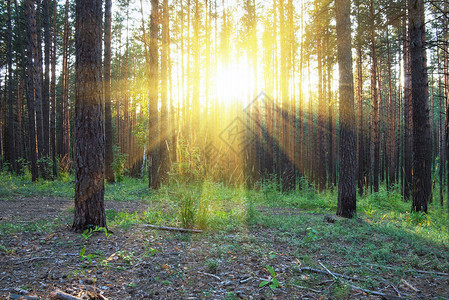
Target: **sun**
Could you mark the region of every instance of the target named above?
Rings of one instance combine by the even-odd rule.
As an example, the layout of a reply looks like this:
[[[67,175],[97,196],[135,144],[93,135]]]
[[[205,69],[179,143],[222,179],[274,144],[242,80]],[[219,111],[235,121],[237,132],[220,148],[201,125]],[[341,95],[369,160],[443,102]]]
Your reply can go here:
[[[256,92],[256,82],[253,70],[246,59],[242,58],[232,62],[228,65],[218,64],[216,73],[212,78],[216,94],[216,99],[227,105],[231,105],[240,102],[244,102]]]

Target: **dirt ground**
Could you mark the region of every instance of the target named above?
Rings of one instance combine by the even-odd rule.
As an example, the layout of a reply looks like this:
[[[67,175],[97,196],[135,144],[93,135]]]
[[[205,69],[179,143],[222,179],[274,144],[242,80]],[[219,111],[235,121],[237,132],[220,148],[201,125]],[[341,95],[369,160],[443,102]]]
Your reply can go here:
[[[147,228],[142,225],[112,228],[113,234],[107,239],[103,233],[97,233],[86,239],[69,229],[73,210],[73,202],[60,198],[15,198],[11,200],[0,200],[0,289],[0,299],[50,299],[52,292],[59,291],[84,299],[319,299],[338,298],[340,288],[342,298],[361,299],[449,299],[449,276],[437,276],[430,274],[416,274],[407,276],[398,284],[393,284],[386,280],[377,286],[373,294],[361,288],[363,282],[355,279],[346,282],[345,288],[341,288],[338,280],[327,274],[316,273],[312,270],[301,269],[301,263],[295,256],[295,248],[279,238],[277,234],[267,229],[253,228],[245,232],[209,233],[190,235]],[[107,201],[106,210],[134,212],[146,210],[149,206],[136,202],[119,202]],[[272,266],[281,285],[273,290],[267,286],[258,287],[263,280],[269,279],[268,264]],[[331,261],[317,253],[316,257],[332,268],[341,267],[343,262]],[[9,224],[15,224],[32,230],[19,233]],[[308,277],[314,277],[319,284],[307,285]],[[270,253],[264,253],[264,245],[270,245]],[[47,225],[51,222],[55,223],[49,231]],[[79,256],[85,246],[84,259]],[[389,275],[384,272],[383,277],[388,279]],[[303,280],[305,284],[295,284]],[[355,286],[348,289],[348,284]]]

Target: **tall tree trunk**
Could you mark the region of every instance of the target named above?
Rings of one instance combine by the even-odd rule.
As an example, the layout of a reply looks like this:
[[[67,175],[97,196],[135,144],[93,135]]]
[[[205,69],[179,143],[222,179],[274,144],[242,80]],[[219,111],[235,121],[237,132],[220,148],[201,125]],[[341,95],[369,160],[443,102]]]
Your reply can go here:
[[[57,0],[53,0],[53,44],[51,56],[51,73],[50,96],[51,107],[50,116],[50,141],[52,160],[53,164],[52,169],[54,179],[57,177],[57,172],[56,145],[56,80],[57,82],[56,74],[57,52]]]
[[[7,0],[7,15],[8,19],[7,28],[7,58],[8,76],[6,84],[7,91],[8,115],[8,128],[6,137],[5,141],[7,142],[8,148],[7,154],[7,159],[11,165],[12,171],[17,172],[16,155],[15,150],[14,119],[13,104],[14,106],[13,93],[13,82],[12,59],[12,28],[11,5],[11,0]]]
[[[112,6],[112,0],[105,0],[104,42],[104,80],[104,100],[105,134],[105,179],[110,183],[115,181],[114,173],[112,168],[112,164],[114,159],[113,152],[113,143],[112,120],[111,97],[111,22],[112,14],[111,10]]]
[[[413,187],[412,177],[413,161],[413,151],[409,151],[413,148],[412,121],[412,105],[411,82],[411,71],[410,48],[410,38],[408,33],[407,35],[407,30],[404,30],[404,44],[403,48],[404,56],[404,147],[403,151],[404,165],[404,191],[403,195],[405,200],[408,201],[412,193]],[[406,27],[405,22],[403,27]]]
[[[375,22],[374,5],[373,0],[370,1],[371,35],[371,54],[372,58],[371,71],[371,98],[373,110],[373,152],[373,186],[374,192],[379,192],[379,178],[380,156],[380,131],[379,112],[380,110],[378,98],[377,79],[377,56],[376,52],[375,31]]]
[[[169,40],[169,13],[168,0],[163,0],[162,35],[161,67],[161,129],[160,152],[160,180],[165,185],[168,181],[168,174],[170,169],[169,164],[169,151],[168,153],[169,145],[170,132],[169,125],[168,102],[168,70],[169,66],[168,57],[170,43]],[[199,131],[199,128],[195,129]]]
[[[32,181],[37,181],[39,176],[39,170],[37,164],[38,151],[36,140],[36,112],[35,105],[40,97],[40,87],[39,64],[39,60],[36,29],[34,0],[27,0],[24,2],[25,6],[26,26],[28,66],[27,87],[27,98],[28,108],[29,124],[30,154],[31,167]]]
[[[102,30],[102,0],[76,0],[76,35],[75,39],[76,61],[75,69],[76,75],[75,120],[75,147],[76,169],[75,192],[75,213],[72,228],[78,232],[93,226],[106,227],[106,222],[104,204],[104,140],[102,106],[101,54]]]
[[[366,168],[365,141],[366,140],[364,126],[363,101],[362,95],[363,89],[363,84],[362,61],[362,48],[360,43],[357,46],[357,92],[358,114],[358,163],[358,182],[359,196],[363,196],[364,188],[366,181]]]
[[[338,197],[337,215],[348,218],[352,218],[356,211],[356,142],[355,127],[354,98],[352,60],[350,7],[350,0],[336,0],[335,4],[336,12],[337,48],[337,58],[340,76],[339,81],[340,103],[339,102],[340,128],[340,149],[339,153],[340,157],[339,174]]]
[[[427,212],[427,205],[431,195],[431,154],[430,133],[429,110],[428,84],[424,43],[425,39],[424,10],[424,4],[423,0],[409,0],[408,4],[409,20],[410,48],[412,105],[413,125],[413,185],[414,183],[413,196],[412,211],[420,211]]]
[[[323,51],[322,46],[323,42],[321,37],[324,36],[321,27],[320,23],[317,19],[316,24],[315,34],[317,39],[317,47],[318,81],[318,101],[317,124],[317,154],[318,152],[317,162],[316,175],[318,190],[323,191],[326,187],[326,152],[325,129],[325,105],[326,107],[325,100],[323,84],[324,81],[323,76],[323,59],[322,55]],[[318,17],[321,8],[320,8],[316,2],[315,12]]]
[[[44,38],[44,70],[42,94],[42,111],[43,133],[43,142],[42,157],[49,157],[50,149],[50,107],[50,49],[51,45],[50,38],[50,21],[49,12],[50,0],[43,0],[42,4],[43,16]],[[45,170],[44,174],[49,175],[46,173],[50,170]]]
[[[151,0],[152,7],[151,11],[150,28],[149,62],[149,66],[150,68],[149,73],[150,97],[149,102],[149,152],[151,159],[151,166],[149,176],[149,184],[150,188],[157,189],[160,187],[160,180],[159,171],[160,165],[159,144],[160,140],[159,127],[158,104],[158,47],[158,12],[159,0]]]

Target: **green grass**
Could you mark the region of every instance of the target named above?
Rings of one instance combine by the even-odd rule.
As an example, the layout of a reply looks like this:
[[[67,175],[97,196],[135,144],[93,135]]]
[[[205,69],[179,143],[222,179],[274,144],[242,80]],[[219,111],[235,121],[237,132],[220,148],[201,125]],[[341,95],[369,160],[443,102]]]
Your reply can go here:
[[[270,229],[283,240],[297,246],[297,255],[308,260],[318,252],[354,264],[385,264],[400,265],[404,268],[432,268],[436,270],[449,270],[449,235],[447,210],[434,201],[430,206],[428,214],[410,213],[411,203],[404,202],[397,187],[387,192],[383,186],[378,193],[359,198],[357,204],[357,216],[352,220],[340,220],[333,224],[323,221],[323,214],[335,214],[337,202],[337,190],[318,193],[305,180],[302,184],[303,189],[281,194],[276,183],[268,181],[253,190],[208,181],[188,183],[174,182],[156,191],[148,189],[146,180],[125,177],[120,183],[106,184],[105,198],[109,201],[143,201],[152,207],[147,211],[136,213],[117,212],[111,209],[106,211],[108,226],[128,228],[140,224],[153,224],[199,228],[208,230],[216,234],[232,232],[246,232],[249,226],[259,226]],[[5,172],[0,172],[0,199],[7,199],[11,197],[55,196],[73,198],[73,179],[52,181],[41,180],[33,184],[27,176],[17,177]],[[46,230],[46,223],[18,224],[2,222],[0,226],[1,232],[35,231]],[[286,214],[290,209],[295,209],[293,214]],[[264,214],[259,211],[260,207],[264,207]]]

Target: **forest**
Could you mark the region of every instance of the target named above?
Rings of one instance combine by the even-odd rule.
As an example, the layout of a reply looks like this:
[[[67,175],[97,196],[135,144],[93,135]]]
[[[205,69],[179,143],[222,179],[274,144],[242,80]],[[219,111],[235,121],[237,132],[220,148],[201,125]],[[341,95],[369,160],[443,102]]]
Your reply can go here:
[[[449,299],[449,63],[448,40],[449,0],[99,0],[1,0],[0,13],[0,299]]]

